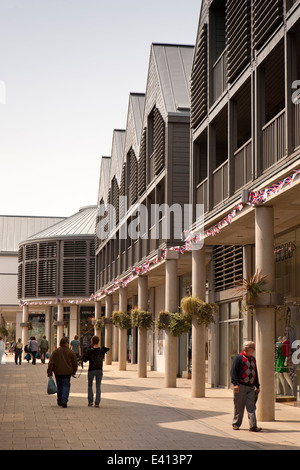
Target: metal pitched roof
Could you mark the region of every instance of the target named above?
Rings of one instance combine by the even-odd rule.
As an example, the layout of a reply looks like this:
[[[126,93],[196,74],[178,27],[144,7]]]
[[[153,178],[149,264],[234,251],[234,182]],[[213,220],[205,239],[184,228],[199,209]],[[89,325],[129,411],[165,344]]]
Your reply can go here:
[[[18,247],[20,242],[34,234],[41,231],[66,219],[61,217],[17,216],[10,215],[12,216],[0,216],[0,252],[18,252]]]
[[[60,222],[40,232],[33,235],[24,241],[41,239],[50,238],[55,238],[75,236],[85,236],[94,235],[95,231],[95,223],[97,212],[97,206],[87,206],[80,209],[79,208],[79,212]]]
[[[151,52],[154,57],[161,89],[167,113],[175,113],[181,110],[190,110],[190,79],[194,54],[194,46],[169,44],[156,44],[152,44]]]
[[[98,195],[98,199],[97,204],[99,205],[101,200],[105,201],[106,203],[107,198],[110,181],[110,173],[111,157],[106,156],[102,156],[101,158],[100,173],[99,180]]]

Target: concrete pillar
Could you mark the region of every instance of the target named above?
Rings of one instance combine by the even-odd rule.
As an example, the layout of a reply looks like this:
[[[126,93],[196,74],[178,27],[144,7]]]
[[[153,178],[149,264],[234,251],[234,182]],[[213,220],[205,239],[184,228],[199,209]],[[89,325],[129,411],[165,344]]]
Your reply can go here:
[[[166,260],[165,295],[165,310],[171,313],[176,313],[178,310],[178,290],[177,261],[178,257],[175,251],[173,256],[169,253]],[[169,330],[165,330],[165,388],[176,388],[176,383],[177,371],[178,339],[171,334]]]
[[[70,310],[69,329],[69,341],[71,342],[74,338],[74,336],[78,334],[77,328],[78,322],[78,306],[76,305],[70,305]]]
[[[105,356],[105,364],[108,365],[112,364],[112,324],[110,320],[111,320],[112,314],[113,302],[113,298],[110,294],[105,297],[105,317],[107,321],[105,325],[105,342],[104,346],[110,349],[106,355]]]
[[[22,329],[22,340],[23,346],[24,348],[27,344],[28,340],[28,328],[27,326],[23,326]],[[27,305],[23,305],[22,312],[22,323],[24,324],[28,322],[28,318],[29,308]]]
[[[100,320],[101,318],[101,301],[95,301],[95,320]],[[101,344],[101,329],[97,329],[95,326],[94,332],[95,336],[98,336],[100,340],[100,346]]]
[[[119,329],[117,326],[113,325],[112,329],[113,331],[113,335],[112,333],[113,338],[112,343],[112,361],[118,361],[118,357],[119,339]],[[113,304],[113,311],[118,311],[119,309],[119,304]]]
[[[45,308],[45,335],[47,340],[48,340],[50,346],[51,323],[51,310],[53,308],[49,305],[48,304]]]
[[[274,314],[274,306],[256,307],[256,356],[260,386],[260,394],[257,403],[257,419],[261,421],[273,421],[275,418],[275,378],[274,370],[275,352],[274,347],[275,341]],[[265,290],[274,291],[275,283],[274,241],[274,216],[272,207],[264,206],[260,206],[255,208],[255,254],[256,270],[261,271],[263,275],[269,275],[266,279]]]
[[[138,377],[143,378],[147,377],[147,330],[142,328],[138,328]],[[139,276],[138,281],[138,308],[144,311],[147,311],[148,305],[148,279],[146,275],[142,276]]]
[[[127,329],[123,329],[119,328],[119,350],[118,355],[119,365],[119,369],[120,371],[124,371],[126,370],[127,362]],[[119,310],[125,313],[127,312],[127,288],[124,288],[120,287],[119,292]]]
[[[57,343],[56,347],[58,348],[60,345],[60,340],[62,339],[63,335],[63,328],[64,330],[63,323],[64,305],[61,303],[58,304],[57,322],[59,322],[57,326]]]
[[[198,325],[197,321],[197,317],[193,314],[192,323],[192,397],[198,398],[205,397],[205,383],[206,363],[205,359],[206,341],[206,325]],[[206,301],[206,258],[205,247],[200,248],[202,249],[192,251],[192,295],[200,298],[201,300]]]

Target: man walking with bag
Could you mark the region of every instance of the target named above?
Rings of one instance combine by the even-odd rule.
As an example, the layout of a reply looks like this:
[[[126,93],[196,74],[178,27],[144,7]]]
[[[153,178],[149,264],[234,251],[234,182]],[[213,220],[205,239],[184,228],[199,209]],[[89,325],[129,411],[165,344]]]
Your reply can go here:
[[[73,351],[69,349],[69,342],[68,338],[64,337],[60,340],[60,347],[54,351],[51,355],[48,365],[47,372],[48,377],[51,377],[53,372],[54,372],[57,385],[57,404],[62,407],[66,409],[69,396],[71,376],[76,374],[77,368],[77,359],[76,355]]]

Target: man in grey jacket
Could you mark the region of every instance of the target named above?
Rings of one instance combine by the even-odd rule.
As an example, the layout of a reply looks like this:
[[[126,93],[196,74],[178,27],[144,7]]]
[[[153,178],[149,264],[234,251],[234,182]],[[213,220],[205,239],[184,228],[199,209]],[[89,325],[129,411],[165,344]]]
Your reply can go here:
[[[54,372],[57,386],[57,404],[62,407],[66,408],[69,396],[70,388],[71,376],[76,374],[77,368],[78,367],[76,354],[69,348],[69,341],[67,337],[63,337],[60,342],[60,347],[54,351],[51,355],[48,365],[47,372],[48,377],[52,376],[53,371]]]

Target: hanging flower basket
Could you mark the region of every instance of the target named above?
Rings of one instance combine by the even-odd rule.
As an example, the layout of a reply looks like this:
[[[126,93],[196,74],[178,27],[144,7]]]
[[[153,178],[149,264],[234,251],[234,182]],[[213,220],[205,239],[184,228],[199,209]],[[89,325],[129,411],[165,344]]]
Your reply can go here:
[[[94,319],[93,318],[92,323],[95,329],[99,330],[104,328],[105,324],[104,326],[104,319],[102,318],[98,319]]]
[[[214,303],[210,303],[202,301],[201,299],[195,296],[190,296],[182,298],[181,303],[181,307],[184,315],[189,316],[197,315],[197,323],[200,325],[204,324],[204,325],[208,326],[212,323],[215,323],[214,314],[218,309],[218,305]]]
[[[138,308],[135,308],[130,311],[133,326],[144,329],[151,329],[153,325],[152,315],[149,311],[144,311]]]
[[[170,324],[170,313],[165,311],[160,311],[162,312],[159,312],[158,318],[156,322],[156,328],[159,330],[164,330],[168,328]]]
[[[177,313],[171,313],[170,316],[170,322],[169,329],[172,335],[176,337],[189,332],[191,327],[191,316],[185,315],[181,313],[175,312]]]
[[[167,312],[165,311],[161,311],[158,318],[156,322],[156,328],[159,330],[166,330],[168,329],[173,336],[179,336],[184,333],[188,333],[191,327],[191,316],[185,315],[181,313],[176,312],[176,313]]]
[[[269,292],[264,288],[267,276],[269,275],[262,275],[261,271],[257,271],[252,275],[248,274],[246,278],[241,279],[238,283],[237,293],[243,296],[247,306],[253,306],[257,300],[260,295]]]
[[[127,312],[125,313],[121,311],[114,311],[112,315],[112,324],[122,329],[130,329],[132,326],[131,317]]]

